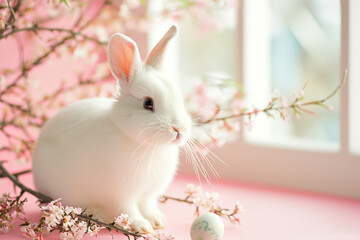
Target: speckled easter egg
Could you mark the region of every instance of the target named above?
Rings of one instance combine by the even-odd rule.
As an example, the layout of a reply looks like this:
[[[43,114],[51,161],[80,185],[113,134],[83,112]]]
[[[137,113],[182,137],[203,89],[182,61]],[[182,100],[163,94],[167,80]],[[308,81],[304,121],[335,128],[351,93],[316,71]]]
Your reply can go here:
[[[191,232],[190,230],[191,238],[193,240],[220,240],[223,238],[224,232],[224,224],[221,218],[217,215],[213,213],[205,213],[196,218],[193,223],[191,227]]]

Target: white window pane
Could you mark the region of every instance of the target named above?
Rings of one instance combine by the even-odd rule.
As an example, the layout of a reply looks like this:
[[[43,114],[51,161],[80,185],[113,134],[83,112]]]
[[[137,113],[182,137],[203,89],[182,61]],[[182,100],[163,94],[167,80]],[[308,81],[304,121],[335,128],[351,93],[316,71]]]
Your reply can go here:
[[[245,88],[249,98],[249,103],[255,103],[258,108],[264,107],[267,103],[271,92],[277,89],[284,93],[290,102],[293,98],[292,94],[301,89],[306,82],[308,82],[305,92],[305,100],[318,100],[326,96],[335,89],[340,80],[340,0],[295,0],[291,1],[285,0],[245,0],[244,7],[244,72]],[[337,95],[328,102],[335,107],[335,111],[330,111],[316,107],[309,109],[318,113],[321,119],[306,114],[299,119],[292,119],[288,124],[279,119],[272,120],[262,115],[255,121],[253,130],[245,135],[246,139],[253,143],[272,145],[278,145],[305,149],[330,150],[335,151],[339,149],[340,130],[339,125],[339,95]]]
[[[360,67],[360,31],[358,23],[360,22],[360,17],[359,13],[360,5],[360,1],[356,0],[352,0],[350,3],[350,42],[349,50],[350,58],[350,64],[349,81],[350,79],[349,88],[349,103],[350,101],[349,111],[350,123],[349,128],[350,144],[349,144],[351,153],[360,154],[360,102]]]
[[[204,77],[204,75],[221,74],[235,78],[238,64],[237,61],[237,45],[236,26],[237,20],[236,13],[236,9],[226,9],[218,12],[217,19],[212,19],[220,24],[219,28],[209,31],[204,30],[199,26],[194,24],[191,19],[185,19],[180,24],[179,45],[179,76],[183,79],[191,80],[191,79]]]
[[[220,4],[216,7],[207,9],[200,9],[192,8],[190,12],[185,11],[181,13],[181,18],[176,20],[169,19],[158,21],[150,27],[148,42],[149,52],[160,38],[172,24],[177,24],[179,28],[178,36],[172,40],[166,51],[161,70],[164,75],[182,83],[178,85],[183,89],[186,94],[187,88],[195,86],[193,80],[198,80],[205,76],[216,74],[225,75],[235,80],[238,67],[237,57],[237,10],[236,5],[230,6]],[[164,10],[163,0],[153,0],[149,2],[149,12],[154,15]],[[210,12],[202,12],[206,10]]]

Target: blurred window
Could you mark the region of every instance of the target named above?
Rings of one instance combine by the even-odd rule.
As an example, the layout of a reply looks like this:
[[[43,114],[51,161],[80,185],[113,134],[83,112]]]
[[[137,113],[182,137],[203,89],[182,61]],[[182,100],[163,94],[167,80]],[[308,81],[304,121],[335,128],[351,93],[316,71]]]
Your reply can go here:
[[[340,0],[244,0],[244,83],[249,102],[259,108],[264,108],[271,93],[277,90],[284,94],[290,104],[294,98],[293,94],[297,92],[306,84],[304,101],[319,100],[331,93],[339,83],[341,77],[340,68],[340,32],[341,28],[340,7]],[[318,118],[306,114],[297,118],[291,115],[291,119],[287,124],[279,118],[272,120],[260,114],[254,123],[255,127],[249,132],[244,133],[246,140],[252,143],[293,148],[332,151],[338,151],[340,147],[340,124],[339,120],[340,94],[336,94],[328,103],[336,109],[332,111],[320,107],[308,108],[318,114]]]
[[[360,23],[360,17],[359,13],[360,5],[360,1],[356,0],[352,0],[350,3],[350,22],[354,24],[350,24],[350,34],[349,43],[350,41],[349,50],[350,48],[349,55],[350,53],[349,66],[350,71],[349,74],[350,85],[349,90],[349,104],[350,102],[349,111],[349,142],[350,152],[360,155],[360,90],[360,31],[358,23]]]
[[[360,32],[358,24],[360,20],[360,0],[238,0],[239,6],[218,12],[215,17],[223,27],[206,32],[190,19],[184,19],[180,24],[180,34],[171,48],[164,63],[164,71],[179,82],[185,93],[199,79],[206,74],[214,74],[237,78],[243,85],[247,106],[261,108],[265,107],[276,88],[287,97],[289,103],[294,99],[292,94],[298,92],[306,83],[304,101],[319,100],[329,95],[338,85],[343,75],[344,68],[349,68],[348,82],[344,86],[341,94],[336,94],[326,103],[334,107],[334,111],[317,106],[308,109],[317,113],[318,117],[306,114],[297,119],[292,114],[290,122],[286,123],[278,116],[274,119],[259,114],[254,123],[254,127],[248,132],[245,125],[239,141],[216,152],[232,167],[222,170],[227,177],[242,180],[311,190],[360,198],[360,176],[358,172],[360,165],[360,67]],[[154,24],[149,36],[149,45],[153,46],[167,29],[170,23],[166,27],[163,23],[158,25]]]

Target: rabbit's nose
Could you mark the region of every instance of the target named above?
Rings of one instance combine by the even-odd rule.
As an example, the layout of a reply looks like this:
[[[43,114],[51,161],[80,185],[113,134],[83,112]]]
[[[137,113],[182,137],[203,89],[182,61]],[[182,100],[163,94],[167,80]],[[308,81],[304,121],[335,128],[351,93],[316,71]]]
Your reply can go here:
[[[172,127],[174,131],[175,131],[179,134],[180,131],[179,128],[178,128],[174,126]]]

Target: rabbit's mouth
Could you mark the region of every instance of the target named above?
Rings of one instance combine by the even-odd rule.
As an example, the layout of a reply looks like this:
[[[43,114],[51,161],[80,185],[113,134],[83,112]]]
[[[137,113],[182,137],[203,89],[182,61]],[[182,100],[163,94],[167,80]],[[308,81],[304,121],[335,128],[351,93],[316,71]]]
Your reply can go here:
[[[181,137],[181,133],[178,132],[175,138],[172,142],[173,143],[178,143],[179,142]]]

